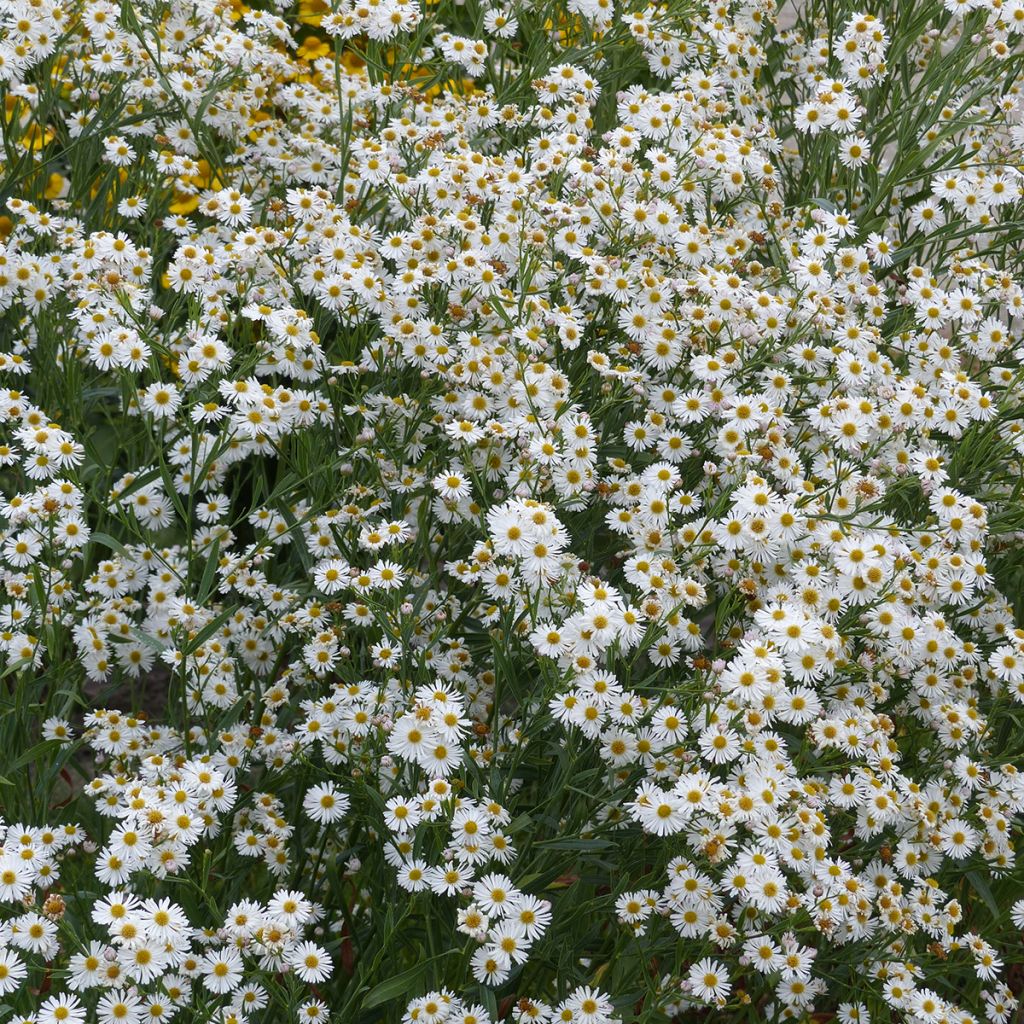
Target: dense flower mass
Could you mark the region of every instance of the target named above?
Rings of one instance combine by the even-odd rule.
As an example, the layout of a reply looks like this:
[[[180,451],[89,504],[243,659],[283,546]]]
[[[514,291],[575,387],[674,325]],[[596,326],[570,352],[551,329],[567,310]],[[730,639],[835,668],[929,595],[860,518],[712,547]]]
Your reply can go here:
[[[0,1019],[18,1024],[277,1023],[530,1024],[729,1019],[852,1024],[1010,1024],[1024,983],[1024,874],[1015,856],[1024,812],[1024,7],[1020,0],[712,0],[68,0],[0,0],[0,778]]]

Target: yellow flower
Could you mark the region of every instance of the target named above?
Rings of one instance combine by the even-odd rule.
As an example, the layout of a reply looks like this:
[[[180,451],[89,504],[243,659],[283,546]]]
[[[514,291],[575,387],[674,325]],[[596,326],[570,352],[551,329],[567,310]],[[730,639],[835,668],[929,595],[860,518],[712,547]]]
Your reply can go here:
[[[298,16],[297,20],[299,23],[317,26],[321,24],[323,15],[330,11],[330,5],[323,0],[300,0]]]
[[[33,123],[28,128],[19,143],[25,148],[33,151],[42,149],[50,143],[55,136],[53,130],[47,127],[45,128]]]
[[[65,192],[67,181],[58,173],[54,172],[49,175],[44,192],[45,199],[56,199],[61,197]]]
[[[365,67],[365,61],[355,50],[347,49],[341,53],[341,63],[345,70],[351,73],[361,70]]]
[[[326,56],[331,52],[331,48],[330,44],[313,35],[306,37],[296,51],[298,57],[307,60],[314,60],[321,57]]]
[[[177,214],[187,214],[192,212],[198,207],[199,203],[198,195],[189,194],[175,190],[174,197],[168,208],[170,213]]]

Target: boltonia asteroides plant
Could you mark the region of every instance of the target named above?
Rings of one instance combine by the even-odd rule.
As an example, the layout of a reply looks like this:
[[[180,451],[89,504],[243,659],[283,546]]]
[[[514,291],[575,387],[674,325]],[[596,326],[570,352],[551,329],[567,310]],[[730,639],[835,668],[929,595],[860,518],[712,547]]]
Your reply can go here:
[[[139,0],[0,0],[0,1021],[22,1024],[326,1024],[599,1024],[670,1021],[1007,1024],[1018,1016],[1023,961],[1024,875],[1016,859],[1024,807],[1024,8],[1018,0],[721,0]]]

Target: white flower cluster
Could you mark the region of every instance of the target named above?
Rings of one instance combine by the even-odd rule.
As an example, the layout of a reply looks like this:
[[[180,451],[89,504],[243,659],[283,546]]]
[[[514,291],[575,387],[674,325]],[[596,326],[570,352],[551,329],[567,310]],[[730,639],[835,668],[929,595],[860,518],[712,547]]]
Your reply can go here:
[[[574,990],[570,995],[555,1006],[525,997],[518,1001],[509,1019],[518,1024],[560,1022],[567,1024],[614,1024],[621,1019],[614,1013],[610,1000],[599,989],[583,986]],[[409,1002],[402,1024],[489,1024],[491,1018],[485,1008],[477,1004],[467,1005],[453,993],[443,990],[428,993]]]

